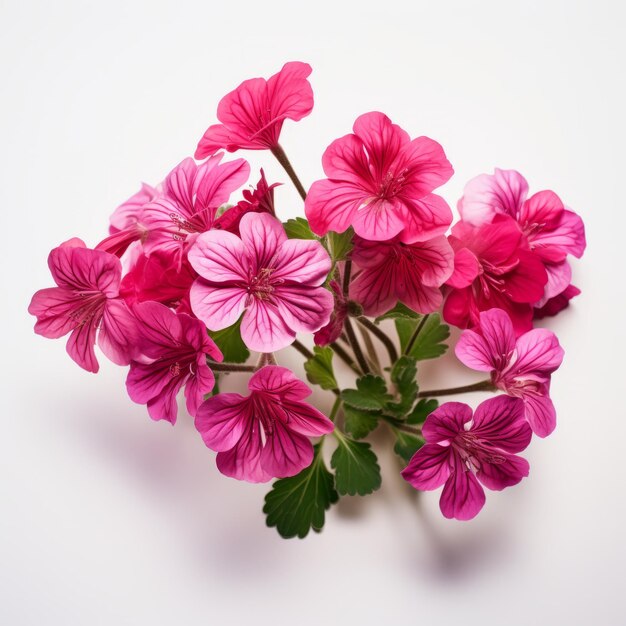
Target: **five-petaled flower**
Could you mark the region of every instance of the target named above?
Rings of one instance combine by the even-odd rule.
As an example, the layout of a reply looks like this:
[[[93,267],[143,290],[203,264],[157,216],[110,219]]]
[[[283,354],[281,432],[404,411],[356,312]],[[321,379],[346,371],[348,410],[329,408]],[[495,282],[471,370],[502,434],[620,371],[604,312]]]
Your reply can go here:
[[[190,294],[192,311],[212,330],[220,330],[235,324],[242,314],[241,337],[249,349],[261,352],[270,352],[282,349],[293,342],[297,332],[315,332],[328,323],[333,306],[333,296],[323,285],[331,268],[331,260],[319,241],[288,239],[280,221],[266,213],[247,213],[240,222],[241,239],[230,232],[214,230],[200,235],[188,253],[190,263],[200,276],[193,284]]]
[[[541,258],[546,268],[548,279],[543,297],[535,306],[542,307],[550,299],[562,294],[570,285],[571,269],[566,257],[570,254],[578,258],[582,257],[586,244],[584,224],[578,215],[565,207],[557,194],[548,190],[540,191],[528,198],[528,183],[520,173],[514,170],[502,170],[496,168],[493,175],[482,174],[469,181],[465,187],[463,197],[459,200],[458,207],[462,220],[476,226],[493,221],[496,215],[508,215],[517,221],[530,249]]]
[[[317,235],[324,235],[329,231],[343,232],[350,226],[363,238],[376,241],[388,240],[398,235],[403,243],[410,243],[443,234],[451,223],[452,213],[444,199],[430,192],[446,182],[454,172],[440,144],[424,136],[411,140],[408,134],[381,112],[369,112],[358,117],[353,126],[353,133],[335,140],[325,151],[322,162],[327,179],[314,182],[306,198],[305,210],[312,229]]]
[[[166,420],[175,424],[177,416],[177,395],[181,388],[185,387],[186,406],[189,413],[194,416],[205,394],[213,390],[214,376],[207,363],[207,356],[216,361],[222,361],[222,354],[208,334],[200,321],[186,314],[177,314],[162,304],[155,302],[144,302],[134,306],[134,312],[139,323],[140,333],[138,345],[141,356],[131,362],[126,384],[130,398],[137,403],[146,404],[150,417],[155,420]]]
[[[194,157],[200,159],[210,156],[220,149],[225,149],[230,152],[240,149],[259,150],[276,148],[279,143],[279,138],[283,123],[287,119],[299,121],[310,113],[313,107],[313,94],[311,86],[307,79],[312,70],[308,64],[300,62],[290,62],[285,64],[279,72],[268,79],[256,78],[245,80],[235,89],[222,98],[217,108],[217,116],[221,123],[213,125],[208,128],[199,142]]]
[[[318,410],[303,400],[311,394],[310,388],[285,367],[268,365],[255,372],[248,384],[250,395],[245,397],[235,393],[222,393],[206,400],[200,407],[196,415],[195,424],[207,446],[218,452],[216,460],[219,471],[228,476],[250,482],[265,482],[274,477],[281,478],[295,475],[311,464],[313,457],[313,448],[309,438],[323,435],[333,431],[333,423]]]
[[[473,415],[470,407],[464,403],[449,402],[442,405],[428,416],[423,426],[422,431],[426,444],[418,450],[401,474],[414,488],[421,490],[433,490],[444,485],[440,500],[440,507],[444,517],[465,520],[473,519],[485,504],[485,495],[482,485],[492,490],[500,490],[517,484],[530,473],[528,461],[516,455],[527,447],[533,434],[524,417],[524,406],[522,401],[502,395],[485,401],[479,405]]]
[[[454,266],[454,253],[445,236],[441,236],[422,242],[404,244],[396,238],[390,241],[380,242],[367,241],[355,236],[352,257],[353,262],[360,271],[350,285],[350,297],[362,305],[365,314],[369,316],[377,316],[390,310],[399,301],[419,313],[431,313],[439,308],[443,300],[441,287],[451,274]]]
[[[110,360],[119,365],[127,365],[135,350],[137,327],[135,319],[125,302],[118,296],[122,270],[119,258],[104,251],[88,249],[82,240],[74,238],[53,249],[48,258],[48,265],[57,287],[39,290],[34,295],[29,306],[29,313],[36,316],[35,332],[49,338],[57,338],[70,333],[67,344],[67,352],[78,365],[90,372],[97,372],[99,367],[94,348],[97,339],[99,347]]]
[[[511,396],[521,398],[524,403],[526,417],[533,431],[540,437],[545,437],[553,431],[556,425],[556,413],[549,395],[549,390],[551,374],[560,366],[564,353],[554,333],[546,329],[532,329],[516,339],[510,317],[501,309],[493,309],[480,314],[479,326],[474,330],[467,330],[463,332],[455,348],[456,356],[467,366],[478,371],[490,372],[493,384]]]

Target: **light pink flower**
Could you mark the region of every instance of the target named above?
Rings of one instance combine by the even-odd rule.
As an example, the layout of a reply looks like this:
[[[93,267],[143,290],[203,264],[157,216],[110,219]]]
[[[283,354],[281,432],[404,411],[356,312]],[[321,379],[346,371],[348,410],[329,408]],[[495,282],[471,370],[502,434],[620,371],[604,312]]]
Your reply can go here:
[[[287,118],[298,122],[310,113],[313,107],[313,94],[311,86],[307,79],[312,70],[308,64],[300,62],[288,62],[279,72],[268,79],[255,78],[244,81],[235,89],[222,98],[218,106],[217,116],[221,123],[209,127],[198,144],[195,155],[198,160],[212,155],[221,148],[231,152],[241,149],[259,150],[277,148],[282,125]]]
[[[142,357],[131,362],[126,384],[130,398],[137,403],[146,404],[150,417],[155,420],[164,419],[174,424],[177,417],[177,395],[181,388],[185,387],[186,406],[190,414],[194,417],[206,393],[210,392],[214,385],[214,375],[207,363],[207,355],[216,361],[221,361],[223,357],[213,340],[208,337],[205,327],[200,321],[186,314],[176,314],[165,306],[155,302],[142,302],[133,308],[139,323],[140,333],[138,344]]]
[[[422,313],[429,313],[439,309],[443,300],[441,287],[452,273],[454,265],[454,252],[444,235],[426,241],[409,244],[404,244],[396,238],[390,241],[374,242],[355,236],[352,257],[353,262],[360,271],[350,286],[350,297],[362,305],[366,316],[376,316],[388,311],[399,301],[416,311]]]
[[[241,239],[230,232],[213,230],[200,235],[188,253],[189,262],[201,277],[192,286],[190,296],[193,312],[212,330],[218,330],[231,326],[243,315],[241,326],[241,338],[252,351],[269,352],[281,349],[292,343],[297,332],[315,332],[328,322],[333,306],[333,298],[330,292],[322,286],[331,268],[330,258],[319,241],[288,239],[280,222],[267,213],[247,213],[240,222]]]
[[[317,235],[323,235],[330,231],[343,232],[350,226],[363,238],[376,241],[387,240],[398,235],[403,243],[410,243],[443,234],[451,223],[452,215],[447,203],[440,197],[430,192],[444,183],[453,175],[453,170],[440,145],[426,136],[411,140],[407,133],[380,112],[370,112],[360,116],[354,123],[353,133],[335,140],[325,151],[322,162],[327,179],[314,182],[305,200],[305,211],[312,229]]]
[[[463,332],[455,348],[456,355],[465,365],[478,371],[490,372],[494,385],[509,395],[523,400],[525,416],[534,432],[541,437],[549,435],[556,427],[556,413],[549,395],[549,390],[551,374],[560,366],[564,353],[554,333],[545,329],[532,329],[516,339],[510,317],[501,309],[493,309],[481,313],[479,327],[475,330],[467,330]]]
[[[99,368],[94,349],[96,341],[103,352],[114,363],[122,365],[127,364],[134,353],[137,334],[135,319],[124,301],[118,297],[121,277],[121,264],[117,257],[106,252],[88,249],[80,239],[74,238],[53,249],[48,258],[48,265],[57,287],[43,289],[35,293],[29,307],[29,313],[36,316],[35,332],[49,338],[57,338],[70,333],[67,344],[67,352],[78,365],[90,372],[97,372]]]
[[[483,401],[472,415],[471,407],[463,403],[451,402],[443,404],[426,418],[422,431],[426,444],[418,450],[401,474],[414,488],[421,490],[433,490],[444,485],[440,500],[440,507],[444,517],[465,520],[473,519],[485,504],[485,494],[482,485],[492,490],[500,490],[518,484],[529,472],[529,462],[515,454],[527,448],[533,434],[525,419],[522,400],[502,396]]]
[[[584,225],[580,217],[571,210],[566,209],[559,197],[552,191],[541,191],[528,198],[528,183],[518,171],[496,169],[493,175],[482,174],[468,182],[465,188],[463,197],[459,200],[458,209],[464,221],[476,226],[491,222],[496,215],[508,215],[517,221],[531,250],[543,260],[548,276],[548,280],[543,298],[539,301],[538,306],[543,306],[547,300],[563,292],[571,282],[571,269],[566,259],[568,253],[580,259],[584,251],[586,244]]]
[[[274,477],[281,478],[295,475],[311,464],[313,457],[313,448],[309,438],[331,433],[334,427],[332,422],[318,410],[303,400],[311,394],[311,389],[286,368],[277,366],[266,366],[254,373],[249,382],[250,395],[246,397],[233,393],[221,393],[206,400],[198,410],[195,421],[196,427],[208,447],[218,452],[216,460],[219,471],[227,476],[250,482],[265,482]]]
[[[517,223],[510,217],[499,215],[493,221],[476,227],[464,222],[459,222],[453,226],[449,240],[455,253],[454,272],[447,282],[450,289],[443,308],[443,316],[447,322],[461,328],[473,327],[478,324],[480,312],[493,308],[505,309],[512,320],[516,333],[520,334],[532,328],[533,304],[542,297],[547,280],[546,270],[540,258],[527,248]]]

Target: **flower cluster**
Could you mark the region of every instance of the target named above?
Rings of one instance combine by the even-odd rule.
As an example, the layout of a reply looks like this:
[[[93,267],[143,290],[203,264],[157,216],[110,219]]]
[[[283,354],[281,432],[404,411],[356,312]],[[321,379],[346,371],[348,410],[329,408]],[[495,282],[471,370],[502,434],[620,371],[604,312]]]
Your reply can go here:
[[[68,335],[67,353],[83,370],[98,372],[95,344],[112,362],[128,367],[127,390],[132,401],[146,405],[150,418],[176,423],[180,393],[205,445],[216,452],[217,469],[226,476],[250,482],[275,481],[265,500],[266,521],[287,538],[322,528],[326,511],[340,496],[371,493],[381,485],[380,468],[368,437],[380,425],[391,430],[402,476],[419,491],[443,488],[439,505],[444,516],[464,520],[473,518],[485,504],[485,489],[498,490],[517,484],[530,473],[528,462],[519,455],[530,443],[533,433],[544,438],[556,427],[556,412],[550,396],[551,375],[560,365],[564,354],[553,331],[534,327],[536,321],[560,312],[579,291],[573,284],[569,255],[579,258],[586,247],[583,222],[552,190],[529,194],[527,181],[516,170],[497,170],[469,181],[457,206],[460,219],[455,224],[449,204],[436,192],[454,172],[440,143],[423,135],[415,138],[376,110],[357,117],[351,132],[331,142],[321,158],[325,177],[305,189],[278,140],[285,120],[300,121],[313,111],[310,65],[291,61],[269,79],[247,79],[218,103],[216,123],[207,129],[194,151],[154,186],[146,184],[112,213],[108,236],[91,248],[75,237],[51,250],[48,263],[56,286],[36,291],[29,308],[37,333],[53,339]],[[444,321],[463,330],[453,350],[462,364],[489,377],[463,387],[422,390],[417,383],[417,362],[444,354],[450,332]],[[255,187],[244,188],[252,170],[244,158],[228,159],[224,153],[240,150],[268,151],[277,159],[303,199],[305,217],[284,220],[274,193],[279,182],[269,184],[261,168]],[[327,416],[308,401],[312,389],[291,370],[278,364],[276,352],[291,347],[303,356],[307,381],[332,394],[334,402]],[[473,391],[501,393],[473,408],[461,402],[439,403],[439,397]],[[221,392],[220,386],[235,373],[246,376],[249,395]],[[334,372],[340,365],[356,379],[353,387],[342,388]],[[328,441],[335,441],[329,468],[323,450]]]

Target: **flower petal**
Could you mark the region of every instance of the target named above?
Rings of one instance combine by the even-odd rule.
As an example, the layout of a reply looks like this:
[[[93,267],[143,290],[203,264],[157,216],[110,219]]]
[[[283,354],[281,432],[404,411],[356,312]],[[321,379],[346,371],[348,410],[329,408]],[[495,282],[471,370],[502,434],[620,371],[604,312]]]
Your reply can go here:
[[[187,411],[191,416],[195,417],[199,407],[204,400],[204,396],[213,389],[215,382],[215,377],[212,371],[208,366],[206,362],[206,355],[200,354],[193,373],[186,382],[185,389],[185,394]]]
[[[99,365],[95,355],[94,347],[96,339],[97,319],[92,320],[76,327],[71,333],[67,341],[66,350],[70,357],[82,368],[93,373],[97,373],[99,369]]]
[[[193,284],[190,291],[190,302],[193,313],[211,330],[220,330],[233,325],[240,318],[245,306],[248,291],[241,287],[214,286],[202,279],[197,279]]]
[[[309,190],[305,202],[305,213],[312,231],[319,236],[323,236],[331,230],[342,233],[352,225],[354,217],[358,210],[367,200],[368,196],[360,187],[339,181],[327,180],[320,180],[313,183]]]
[[[252,419],[249,413],[249,399],[245,398],[238,394],[232,393],[220,393],[209,398],[200,405],[195,415],[195,426],[207,447],[218,452],[230,450],[239,442]]]
[[[241,338],[250,350],[261,352],[273,352],[284,348],[292,343],[295,338],[295,331],[286,324],[279,309],[276,305],[266,301],[260,301],[255,298],[243,315],[241,326]]]
[[[276,395],[278,401],[283,401],[298,402],[310,396],[312,392],[308,385],[296,377],[294,373],[289,369],[284,367],[273,365],[266,365],[255,372],[248,381],[248,388],[252,391],[258,391]]]
[[[498,457],[498,462],[483,462],[477,474],[477,478],[483,485],[492,490],[498,491],[517,484],[525,477],[529,475],[529,463],[524,458],[514,455],[505,454]]]
[[[229,450],[217,453],[216,462],[219,471],[223,474],[239,480],[243,480],[253,483],[268,482],[273,476],[262,467],[261,462],[262,441],[259,426],[255,420],[249,420],[245,430],[237,444]]]
[[[200,234],[188,252],[188,259],[193,268],[205,279],[214,283],[222,283],[232,281],[248,281],[249,264],[246,253],[246,248],[242,240],[232,233],[214,230]]]
[[[486,500],[484,491],[473,473],[463,467],[459,461],[456,468],[446,482],[440,498],[440,508],[444,516],[449,519],[455,519],[465,521],[472,519],[478,514],[484,505]]]
[[[434,490],[444,484],[450,475],[450,456],[452,453],[450,446],[443,446],[435,444],[425,444],[414,454],[406,468],[401,473],[404,479],[412,485],[415,489],[424,490]]]
[[[127,365],[137,352],[138,332],[136,319],[124,301],[117,299],[108,299],[105,304],[98,338],[98,344],[103,353],[114,363],[118,365]]]
[[[518,398],[513,398],[503,395],[486,400],[479,405],[474,413],[474,417],[470,432],[478,436],[490,445],[510,453],[517,453],[525,449],[531,441],[532,433],[524,416],[524,403]]]
[[[295,239],[289,239],[280,245],[278,257],[272,275],[272,279],[280,279],[293,281],[313,287],[322,285],[325,281],[331,268],[332,263],[328,254],[320,242],[312,240],[308,241]]]
[[[516,358],[506,374],[515,377],[522,377],[529,374],[539,374],[547,376],[556,370],[562,363],[564,351],[554,333],[546,329],[534,329],[519,337],[516,344]]]
[[[334,306],[334,298],[330,291],[323,287],[314,288],[297,285],[290,286],[281,284],[274,292],[278,313],[284,324],[294,332],[315,332],[327,324]]]
[[[242,217],[240,224],[241,239],[249,256],[251,269],[254,274],[262,269],[275,267],[273,259],[282,243],[287,241],[287,236],[280,221],[267,213],[248,213]]]
[[[525,409],[525,416],[533,432],[538,436],[543,438],[551,434],[554,430],[556,426],[556,412],[553,404],[548,394],[547,386],[542,393],[532,393],[525,394],[523,398]]]
[[[313,459],[313,446],[307,437],[293,432],[285,425],[279,421],[275,421],[271,432],[266,432],[266,441],[261,454],[260,463],[262,468],[269,474],[278,478],[282,478],[296,475],[302,470],[310,465]]]
[[[426,419],[422,429],[422,434],[426,442],[434,444],[445,443],[449,442],[457,435],[465,430],[465,425],[472,420],[472,409],[466,404],[459,402],[446,402],[433,411]]]

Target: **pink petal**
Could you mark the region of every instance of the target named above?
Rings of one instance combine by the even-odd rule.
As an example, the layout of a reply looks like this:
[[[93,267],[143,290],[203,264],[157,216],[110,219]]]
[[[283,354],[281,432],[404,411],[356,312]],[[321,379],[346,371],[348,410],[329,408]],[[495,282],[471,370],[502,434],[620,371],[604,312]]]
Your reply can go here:
[[[199,407],[203,401],[205,396],[213,389],[215,382],[215,378],[213,373],[206,363],[206,357],[203,353],[199,358],[196,364],[194,373],[187,381],[185,388],[186,407],[189,414],[195,417]]]
[[[559,263],[545,263],[544,265],[548,279],[545,288],[543,297],[539,301],[535,303],[535,306],[540,307],[544,305],[548,300],[558,295],[567,289],[570,283],[572,274],[571,268],[567,260]]]
[[[408,181],[402,192],[408,197],[417,198],[425,196],[448,181],[454,173],[452,166],[446,157],[442,146],[437,142],[422,135],[403,147],[402,152],[396,164],[396,171],[400,170]],[[449,224],[451,220],[451,212],[450,217]]]
[[[138,343],[141,352],[147,356],[154,358],[160,357],[163,351],[169,349],[180,342],[183,337],[182,325],[179,317],[167,307],[159,303],[148,301],[136,305],[133,310],[138,323],[139,335]]]
[[[140,211],[143,206],[154,199],[158,191],[149,185],[142,183],[141,189],[118,207],[115,210],[110,219],[110,234],[127,229],[132,226],[136,225],[139,218]]]
[[[67,341],[66,350],[69,355],[79,366],[88,371],[95,373],[99,372],[99,365],[96,358],[94,348],[96,340],[97,319],[89,322],[81,324],[72,331]]]
[[[291,239],[283,242],[280,246],[272,275],[272,278],[293,281],[314,287],[322,285],[325,281],[331,268],[332,263],[328,254],[319,241],[310,241]]]
[[[360,187],[339,181],[327,180],[320,180],[313,183],[307,195],[305,202],[305,213],[312,231],[319,236],[323,236],[331,230],[341,233],[348,229],[353,223],[354,218],[359,208],[364,204],[368,197]]]
[[[240,238],[228,232],[215,230],[203,233],[198,236],[188,252],[188,259],[193,268],[205,279],[214,283],[223,283],[231,281],[248,281],[249,265],[246,253],[246,247]]]
[[[264,392],[276,395],[279,401],[298,402],[310,396],[312,392],[308,385],[296,377],[290,369],[284,367],[272,365],[267,365],[256,371],[250,378],[248,382],[248,388],[252,391],[257,391]]]
[[[177,413],[178,409],[177,402],[177,395],[184,382],[181,376],[170,380],[159,394],[148,400],[147,405],[148,414],[154,421],[165,420],[174,425],[177,420]]]
[[[435,444],[424,444],[414,455],[407,466],[401,473],[404,479],[408,481],[415,489],[424,490],[434,490],[444,484],[450,475],[450,461],[451,449],[447,446],[442,446]]]
[[[194,197],[195,195],[194,182],[199,169],[194,160],[190,158],[186,158],[171,171],[167,176],[163,185],[165,194],[180,207],[190,216],[194,214]]]
[[[454,270],[452,274],[447,280],[447,284],[452,287],[458,289],[464,288],[470,285],[476,278],[479,272],[479,264],[475,255],[468,248],[462,248],[454,252]]]
[[[213,286],[202,279],[197,279],[193,284],[190,291],[190,301],[193,312],[210,330],[220,330],[233,325],[240,318],[245,306],[248,294],[244,287],[221,287]]]
[[[400,210],[401,218],[404,224],[404,229],[400,235],[400,240],[404,243],[412,243],[416,241],[420,241],[442,235],[446,232],[452,221],[452,212],[446,201],[441,197],[435,194],[429,194],[420,199],[410,199],[403,196]]]
[[[512,398],[504,394],[484,401],[476,409],[470,431],[492,446],[510,453],[516,453],[525,449],[531,441],[532,433],[524,416],[524,403],[518,398]]]
[[[246,160],[239,159],[219,164],[213,164],[210,159],[205,163],[201,164],[198,168],[196,188],[197,198],[197,204],[202,208],[211,207],[216,208],[226,203],[234,191],[238,189],[247,181],[250,174],[250,166]]]
[[[459,461],[456,468],[446,482],[440,498],[440,508],[444,516],[449,519],[455,519],[465,521],[472,519],[478,514],[484,505],[486,500],[484,491],[473,473],[463,467]]]
[[[169,366],[160,364],[159,361],[152,363],[142,363],[132,360],[126,381],[127,391],[131,400],[139,404],[146,404],[153,398],[157,397],[171,381],[171,376]]]
[[[220,393],[205,400],[198,408],[195,418],[195,426],[207,447],[218,452],[227,451],[234,447],[242,437],[252,417],[248,414],[249,406],[249,400],[238,394],[230,393]]]
[[[303,402],[293,402],[283,401],[283,407],[286,418],[286,423],[289,429],[295,433],[309,437],[315,437],[331,433],[334,429],[334,424],[320,411],[311,405]]]
[[[405,227],[399,202],[395,201],[391,202],[383,199],[375,199],[358,210],[352,217],[352,225],[356,234],[366,239],[377,241],[383,241],[391,239],[400,233]]]
[[[269,302],[253,299],[249,307],[244,313],[241,324],[241,338],[250,350],[261,352],[274,352],[286,347],[292,343],[295,338],[295,331],[284,322],[281,312],[275,305]],[[193,302],[193,287],[192,289],[192,304]]]
[[[287,62],[278,73],[269,78],[267,82],[267,92],[272,114],[275,119],[281,119],[288,118],[294,121],[298,121],[311,113],[314,103],[312,87],[307,79],[313,70],[309,64],[301,62]]]
[[[574,297],[580,295],[581,291],[573,285],[569,285],[563,292],[554,297],[549,299],[545,304],[541,305],[537,304],[534,310],[534,319],[542,319],[548,316],[554,316],[569,306],[569,301]]]
[[[429,414],[422,428],[422,434],[426,442],[434,444],[447,443],[465,429],[465,424],[471,421],[472,417],[472,410],[468,405],[460,402],[446,402]]]
[[[195,159],[202,159],[214,155],[219,149],[225,149],[229,152],[233,152],[239,149],[264,149],[268,147],[255,140],[250,139],[250,133],[243,128],[237,129],[220,124],[214,124],[207,129],[198,144],[194,155]]]
[[[291,286],[281,285],[274,292],[278,313],[285,325],[294,332],[315,332],[327,324],[334,306],[334,298],[330,291],[323,287],[312,288],[305,286],[295,285]]]
[[[36,334],[49,338],[58,338],[65,335],[75,328],[79,322],[72,314],[81,303],[81,299],[72,291],[58,286],[37,291],[33,296],[27,311],[38,318],[34,328]]]
[[[562,363],[564,352],[555,334],[547,329],[534,329],[518,337],[516,345],[516,358],[507,372],[509,376],[520,377],[530,373],[539,373],[547,375],[555,371]]]
[[[98,344],[103,353],[114,363],[120,365],[127,365],[137,352],[138,333],[136,320],[124,301],[117,299],[108,299],[105,305],[98,338]]]
[[[391,274],[394,269],[389,263],[383,262],[377,267],[364,269],[351,281],[349,289],[350,298],[360,304],[363,308],[365,315],[372,317],[382,314],[391,309],[397,302],[399,298],[396,292],[396,280],[390,280]]]
[[[523,303],[534,303],[538,301],[542,298],[547,280],[547,274],[544,265],[538,257],[530,252],[519,250],[519,261],[514,270],[507,275],[505,289],[506,293],[513,301]]]
[[[525,416],[533,432],[538,436],[542,438],[546,437],[552,433],[556,426],[556,412],[553,404],[550,398],[547,394],[548,392],[546,387],[544,395],[538,394],[525,394],[523,398],[525,409]]]
[[[261,466],[261,456],[262,446],[261,435],[258,424],[252,420],[247,423],[246,429],[237,444],[231,449],[217,454],[216,463],[219,471],[225,475],[236,479],[254,483],[266,482],[274,477]]]
[[[519,220],[522,225],[528,224],[531,225],[541,225],[544,227],[540,231],[544,229],[550,231],[560,221],[564,208],[563,203],[554,191],[545,190],[536,193],[526,200],[521,207],[519,214]]]
[[[366,193],[372,193],[376,187],[376,183],[373,177],[363,143],[355,134],[349,134],[333,141],[325,151],[322,157],[322,163],[325,174],[331,179],[348,183],[362,189]]]
[[[264,268],[274,268],[273,258],[279,248],[288,238],[280,221],[267,213],[248,213],[242,217],[240,224],[241,239],[250,259],[250,265],[254,274]]]
[[[298,474],[301,470],[310,465],[313,459],[313,447],[309,439],[292,431],[279,421],[274,421],[272,433],[266,433],[267,438],[261,454],[260,463],[262,468],[269,474],[278,478],[288,477]]]
[[[498,491],[517,484],[525,477],[529,475],[529,464],[524,458],[514,455],[503,454],[498,458],[498,462],[494,463],[490,462],[482,462],[480,469],[477,473],[477,477],[484,486],[492,490]]]
[[[463,220],[471,224],[478,225],[489,222],[497,214],[504,214],[516,218],[519,212],[528,192],[528,183],[521,174],[514,170],[501,170],[496,168],[493,175],[482,174],[469,181],[465,187],[463,196],[458,204],[458,209]]]

